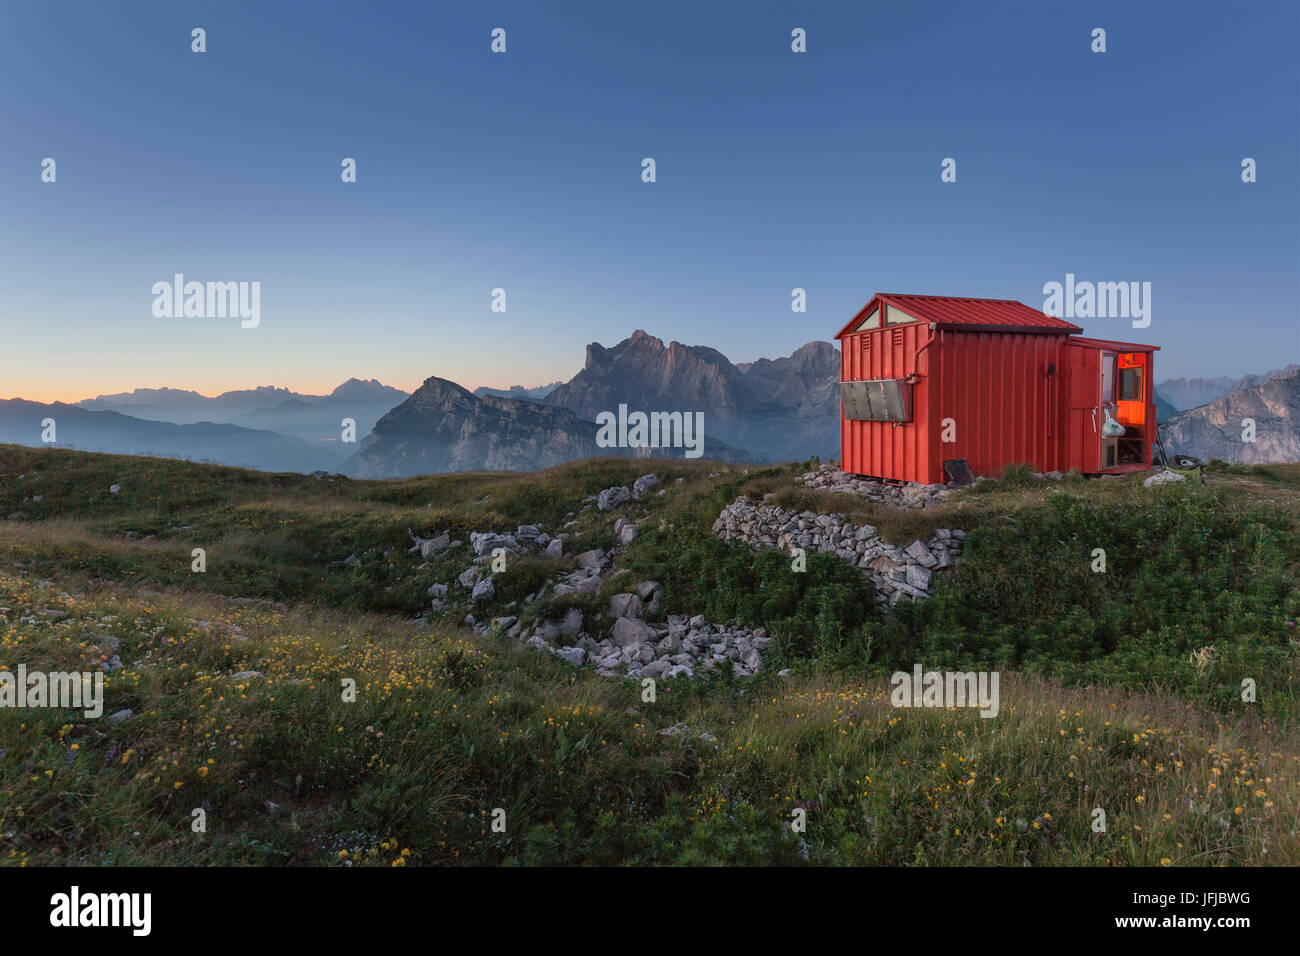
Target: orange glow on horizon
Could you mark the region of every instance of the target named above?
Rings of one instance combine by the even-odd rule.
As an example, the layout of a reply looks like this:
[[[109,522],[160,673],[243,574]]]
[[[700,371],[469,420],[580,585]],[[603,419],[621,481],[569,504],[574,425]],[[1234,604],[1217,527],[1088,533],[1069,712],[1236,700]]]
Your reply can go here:
[[[171,389],[196,392],[209,399],[226,392],[249,390],[269,386],[284,388],[296,393],[316,396],[327,395],[349,378],[332,380],[327,384],[317,381],[307,382],[290,380],[213,383],[207,380],[193,384],[186,384],[172,380],[140,383],[108,382],[95,383],[73,376],[75,383],[53,383],[47,378],[20,379],[16,376],[0,375],[0,399],[22,399],[44,404],[59,403],[73,404],[100,396],[131,392],[137,389]],[[411,393],[423,384],[424,378],[413,383],[391,381],[376,375],[356,375],[358,379],[377,378],[382,384]],[[518,383],[467,382],[439,374],[472,392],[478,387],[507,388]],[[524,387],[537,387],[564,377],[556,376]]]

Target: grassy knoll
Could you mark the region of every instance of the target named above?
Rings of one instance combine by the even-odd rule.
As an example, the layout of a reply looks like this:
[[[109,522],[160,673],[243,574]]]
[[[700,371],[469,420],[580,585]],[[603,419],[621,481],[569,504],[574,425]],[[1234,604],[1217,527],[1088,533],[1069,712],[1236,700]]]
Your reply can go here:
[[[797,466],[747,470],[713,463],[595,460],[532,474],[450,475],[386,482],[317,479],[171,461],[0,446],[0,668],[87,669],[120,658],[106,677],[106,712],[133,711],[118,724],[68,711],[0,709],[0,863],[363,865],[579,864],[1190,865],[1300,864],[1300,742],[1296,714],[1300,466],[1215,469],[1204,487],[1141,488],[1141,477],[1045,484],[1015,473],[923,512],[896,512],[851,497],[793,487]],[[429,583],[450,581],[471,562],[464,546],[427,561],[410,552],[409,535],[570,525],[566,553],[613,545],[612,515],[583,507],[586,496],[654,469],[666,493],[617,511],[645,519],[619,564],[628,571],[595,597],[522,603],[522,596],[571,566],[571,557],[521,559],[502,575],[493,605],[474,614],[549,617],[576,603],[594,620],[608,594],[648,577],[665,584],[664,613],[687,613],[769,627],[776,637],[759,678],[660,681],[655,702],[642,701],[639,688],[462,626],[466,605],[418,620]],[[709,526],[738,493],[769,494],[785,508],[844,511],[903,545],[939,526],[969,531],[963,563],[928,602],[876,612],[863,577],[831,556],[811,556],[807,573],[793,574],[785,557],[715,540]],[[921,661],[928,668],[989,668],[1001,671],[1001,714],[891,707],[888,674]],[[1259,702],[1242,703],[1240,682],[1255,680]],[[207,572],[191,572],[194,547],[207,550]],[[807,832],[790,830],[794,809],[807,812]],[[1092,571],[1095,548],[1106,550],[1106,573]],[[356,681],[356,703],[343,702],[344,680]],[[205,813],[207,832],[193,833],[194,809]],[[505,810],[505,832],[492,830],[494,810]]]

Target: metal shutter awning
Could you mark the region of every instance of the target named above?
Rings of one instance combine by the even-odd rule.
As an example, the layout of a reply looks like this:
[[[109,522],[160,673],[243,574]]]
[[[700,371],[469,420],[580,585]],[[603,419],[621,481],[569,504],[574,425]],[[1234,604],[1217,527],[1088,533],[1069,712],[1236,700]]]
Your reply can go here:
[[[852,420],[906,422],[911,420],[911,386],[901,379],[873,380],[839,382],[839,389],[845,417]]]

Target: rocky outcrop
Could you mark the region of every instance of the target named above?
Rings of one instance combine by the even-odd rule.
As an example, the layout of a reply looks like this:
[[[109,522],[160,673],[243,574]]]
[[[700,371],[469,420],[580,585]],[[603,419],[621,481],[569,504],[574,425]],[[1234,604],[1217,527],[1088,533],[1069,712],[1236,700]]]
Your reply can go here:
[[[966,532],[954,529],[939,529],[926,541],[916,540],[904,548],[886,543],[873,525],[857,526],[840,514],[794,513],[773,505],[757,505],[742,496],[724,509],[712,528],[721,539],[742,541],[753,549],[776,548],[788,554],[798,547],[809,553],[831,553],[860,569],[872,581],[877,603],[892,605],[905,598],[911,600],[928,597],[934,585],[936,576],[954,567],[960,558]]]
[[[453,382],[434,377],[429,379],[407,400],[382,417],[344,468],[359,478],[388,478],[430,473],[481,470],[534,470],[595,456],[632,456],[636,449],[600,447],[597,443],[598,425],[564,408],[491,394],[478,397]],[[706,436],[703,450],[704,456],[727,461],[743,458],[744,454]]]
[[[1165,449],[1171,455],[1179,454],[1195,456],[1203,461],[1218,459],[1227,462],[1252,464],[1300,461],[1300,366],[1268,378],[1258,384],[1238,390],[1199,407],[1181,413],[1158,427]],[[1243,419],[1254,419],[1254,442],[1243,441]]]
[[[358,477],[378,478],[438,472],[474,470],[515,470],[544,468],[602,453],[595,442],[596,426],[563,409],[489,394],[479,399],[455,383],[435,377],[427,380],[411,397],[381,418],[349,464]]]
[[[578,568],[557,580],[552,589],[556,597],[572,597],[592,593],[600,589],[602,582],[602,575],[610,564],[610,557],[601,549],[594,549],[578,554],[575,558]]]
[[[547,618],[531,617],[513,601],[503,607],[508,614],[485,621],[475,618],[480,605],[489,605],[497,597],[490,563],[496,553],[552,555],[552,547],[565,541],[565,532],[553,537],[533,525],[519,527],[515,532],[477,531],[469,533],[472,562],[453,583],[435,583],[428,588],[432,612],[471,610],[463,620],[477,634],[503,633],[516,642],[541,649],[572,665],[595,667],[603,676],[624,676],[631,679],[689,677],[718,667],[729,668],[738,676],[752,676],[761,668],[761,653],[770,640],[766,630],[711,623],[701,616],[659,618],[664,591],[656,580],[630,584],[609,598],[606,608],[594,614],[574,605]],[[598,547],[574,555],[535,591],[521,599],[525,607],[546,597],[565,599],[589,597],[626,572],[616,569],[615,558],[635,536],[635,522],[620,514],[613,525],[620,544],[609,551]],[[430,539],[412,535],[413,551],[438,555],[459,545],[446,533]],[[654,493],[662,481],[655,475],[643,475],[619,501],[621,505]],[[609,495],[591,495],[585,507],[599,512],[598,502]]]

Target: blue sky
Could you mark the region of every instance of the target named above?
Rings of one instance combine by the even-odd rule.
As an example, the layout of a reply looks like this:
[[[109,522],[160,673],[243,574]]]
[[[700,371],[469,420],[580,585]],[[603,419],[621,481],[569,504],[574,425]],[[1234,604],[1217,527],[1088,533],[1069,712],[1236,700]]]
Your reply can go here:
[[[811,339],[829,339],[876,290],[1015,298],[1041,308],[1046,281],[1151,281],[1152,325],[1139,331],[1120,318],[1083,321],[1088,334],[1160,344],[1156,376],[1240,374],[1280,366],[1300,356],[1300,73],[1293,48],[1300,20],[1295,3],[522,3],[0,3],[0,396],[72,400],[102,392],[166,385],[212,392],[266,383],[322,391],[353,375],[412,389],[430,374],[473,385],[535,384],[573,375],[589,341],[612,345],[640,327],[662,338],[717,347],[734,361],[786,354]],[[192,281],[261,281],[261,326],[242,330],[237,320],[154,318],[151,286],[179,271]],[[340,182],[342,157],[358,160],[358,183]],[[807,29],[808,53],[790,52],[791,28]],[[808,312],[790,312],[791,288],[807,289]],[[492,28],[507,29],[507,53],[489,52]],[[957,159],[957,183],[940,183],[942,158]],[[1092,28],[1107,29],[1107,53],[1089,51]],[[190,30],[207,29],[207,53],[191,53]],[[1240,161],[1257,160],[1258,183],[1241,183]],[[57,183],[40,182],[40,161],[57,160]],[[489,311],[494,287],[506,288],[508,312]],[[642,183],[640,161],[654,156],[658,182]]]

